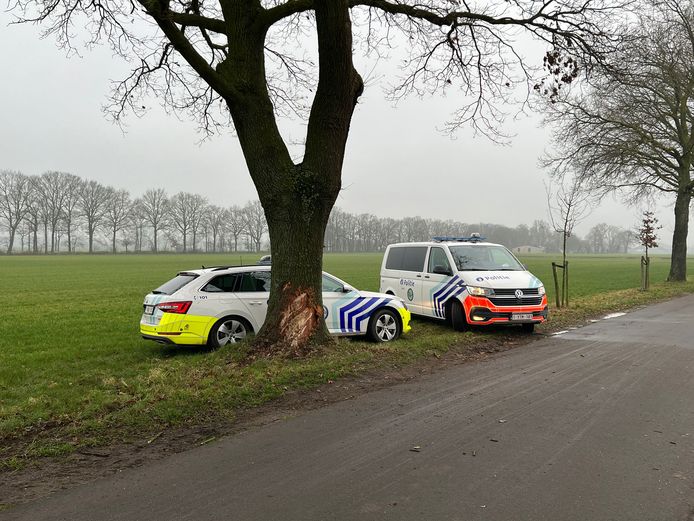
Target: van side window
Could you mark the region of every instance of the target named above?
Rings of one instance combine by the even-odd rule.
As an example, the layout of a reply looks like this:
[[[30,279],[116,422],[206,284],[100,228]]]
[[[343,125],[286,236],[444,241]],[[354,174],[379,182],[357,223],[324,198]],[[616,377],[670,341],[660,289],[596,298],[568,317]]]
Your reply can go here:
[[[409,247],[399,247],[390,249],[386,263],[386,269],[420,272],[424,271],[424,263],[427,251],[427,246],[411,246]]]
[[[450,272],[452,271],[450,268],[450,264],[447,257],[445,252],[442,248],[436,247],[432,247],[430,251],[428,267],[428,273],[434,273],[434,269],[437,267],[441,268]]]
[[[401,247],[396,248],[390,248],[387,261],[386,262],[386,269],[391,269],[398,270],[402,268],[402,262],[404,254],[405,248]]]
[[[406,247],[401,269],[407,271],[420,272],[424,271],[424,263],[428,247],[424,246],[422,247]]]

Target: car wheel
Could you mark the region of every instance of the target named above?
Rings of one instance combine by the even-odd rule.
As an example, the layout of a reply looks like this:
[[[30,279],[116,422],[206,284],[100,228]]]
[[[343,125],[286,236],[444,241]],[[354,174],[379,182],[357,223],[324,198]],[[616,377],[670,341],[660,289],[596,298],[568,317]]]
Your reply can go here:
[[[208,339],[208,344],[210,347],[217,348],[232,343],[236,343],[244,340],[252,331],[252,329],[246,320],[239,317],[225,317],[214,325],[210,332]]]
[[[376,311],[370,319],[367,333],[370,339],[376,342],[389,342],[395,340],[400,336],[402,329],[399,318],[393,310],[387,308],[383,308]]]
[[[525,323],[521,325],[523,332],[529,333],[533,333],[535,328],[535,324],[533,323]]]
[[[449,305],[451,323],[454,330],[459,331],[464,331],[468,329],[468,325],[463,307],[459,301],[455,300]]]

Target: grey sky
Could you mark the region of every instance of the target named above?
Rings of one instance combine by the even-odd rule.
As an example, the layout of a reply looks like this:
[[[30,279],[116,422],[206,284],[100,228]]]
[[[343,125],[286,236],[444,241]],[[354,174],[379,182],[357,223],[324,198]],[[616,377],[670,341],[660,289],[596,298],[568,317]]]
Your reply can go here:
[[[51,38],[40,40],[38,26],[8,26],[12,16],[0,12],[0,68],[3,72],[0,90],[0,169],[13,169],[34,175],[50,169],[66,171],[138,194],[151,187],[165,187],[170,194],[180,191],[199,193],[218,205],[242,204],[257,197],[236,139],[229,133],[201,143],[194,123],[166,114],[152,99],[143,102],[154,106],[144,118],[128,117],[126,134],[106,119],[101,110],[109,90],[109,80],[120,79],[129,67],[104,46],[68,59]],[[513,226],[547,218],[545,187],[546,174],[537,165],[537,160],[547,146],[549,134],[539,126],[538,116],[509,121],[504,132],[516,135],[509,146],[498,146],[466,129],[451,139],[438,131],[456,105],[455,96],[408,100],[395,108],[385,98],[379,84],[370,82],[359,104],[352,123],[343,176],[343,190],[336,204],[348,211],[395,217],[416,215],[469,222],[490,222]],[[631,228],[637,220],[638,210],[607,201],[593,212],[577,230],[582,236],[595,223],[605,222]],[[662,245],[670,243],[672,220],[670,207],[664,205],[658,213],[664,226]],[[292,138],[302,138],[300,123],[288,123]]]

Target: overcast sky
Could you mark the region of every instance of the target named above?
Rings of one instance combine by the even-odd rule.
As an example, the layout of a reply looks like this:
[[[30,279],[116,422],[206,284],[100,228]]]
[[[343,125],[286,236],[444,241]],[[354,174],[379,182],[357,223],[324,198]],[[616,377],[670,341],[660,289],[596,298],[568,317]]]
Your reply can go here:
[[[236,139],[230,133],[201,142],[194,123],[168,115],[151,100],[143,102],[154,107],[144,118],[129,117],[126,132],[107,120],[102,111],[111,80],[121,79],[129,67],[104,46],[68,59],[52,38],[40,39],[36,25],[10,25],[11,15],[0,11],[0,122],[0,169],[19,170],[27,174],[39,174],[47,170],[61,170],[127,190],[137,196],[148,188],[163,187],[171,194],[180,191],[199,193],[218,205],[242,204],[257,197]],[[415,215],[468,222],[488,222],[513,226],[547,218],[545,188],[547,174],[538,167],[538,158],[548,146],[549,133],[539,125],[538,115],[515,120],[510,118],[503,132],[515,135],[509,146],[497,145],[467,129],[452,138],[437,131],[456,107],[456,96],[421,99],[413,98],[395,107],[385,99],[380,83],[370,81],[353,117],[343,175],[343,190],[336,204],[347,211],[400,218]],[[608,200],[595,210],[576,230],[583,236],[598,221],[633,228],[640,211]],[[658,214],[664,224],[662,245],[669,244],[672,231],[671,207],[662,204]],[[301,138],[301,125],[289,124],[294,138]]]

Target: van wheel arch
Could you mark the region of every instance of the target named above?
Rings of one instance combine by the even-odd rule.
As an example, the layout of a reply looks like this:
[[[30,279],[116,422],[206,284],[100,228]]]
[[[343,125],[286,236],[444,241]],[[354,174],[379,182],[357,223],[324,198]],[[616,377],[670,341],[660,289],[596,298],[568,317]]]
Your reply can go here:
[[[446,302],[446,322],[452,326],[454,330],[462,332],[469,329],[465,309],[462,303],[458,298],[455,297]]]

